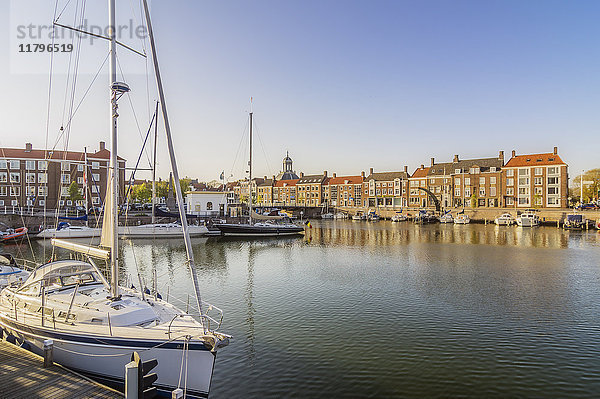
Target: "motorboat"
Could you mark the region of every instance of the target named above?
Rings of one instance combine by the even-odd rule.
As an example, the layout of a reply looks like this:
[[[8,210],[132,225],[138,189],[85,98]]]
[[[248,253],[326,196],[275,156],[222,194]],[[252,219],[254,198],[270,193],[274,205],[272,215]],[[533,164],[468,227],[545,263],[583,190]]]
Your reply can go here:
[[[414,223],[419,224],[430,224],[435,223],[439,221],[437,217],[434,215],[427,212],[423,210],[421,210],[413,219]]]
[[[352,216],[352,220],[360,221],[365,220],[367,220],[367,215],[359,211],[354,215]]]
[[[321,219],[334,219],[334,214],[330,212],[325,213],[321,214]]]
[[[509,226],[515,223],[515,219],[512,215],[511,213],[504,213],[496,217],[494,221],[496,225],[504,225]]]
[[[469,216],[464,213],[458,213],[454,219],[454,224],[468,224],[470,223],[470,219]]]
[[[227,223],[215,224],[214,226],[219,229],[223,236],[246,237],[272,237],[296,235],[304,234],[304,227],[291,222],[288,218],[287,220],[282,219],[281,221],[273,221],[273,220],[251,223],[243,224]]]
[[[584,215],[575,213],[573,214],[568,214],[565,219],[563,223],[563,228],[569,230],[581,230],[587,228],[587,221]]]
[[[449,210],[439,217],[440,224],[441,223],[453,223],[454,219]]]
[[[334,219],[338,220],[339,219],[348,219],[348,215],[347,213],[339,212],[334,215]]]
[[[0,223],[4,227],[4,231],[0,231],[0,241],[3,242],[18,241],[26,237],[28,232],[28,228],[24,226],[16,228],[11,228],[7,226],[2,223]]]
[[[370,211],[367,216],[367,220],[372,221],[378,221],[380,220],[380,216],[374,211]]]
[[[13,255],[2,253],[4,254],[0,254],[0,290],[10,285],[20,285],[28,278],[30,273],[23,268],[23,266],[18,265],[16,261],[12,256]]]
[[[391,221],[394,222],[400,222],[408,220],[408,217],[404,214],[401,212],[397,212],[391,217]]]
[[[136,226],[120,226],[118,230],[120,238],[132,239],[139,238],[162,238],[183,237],[183,230],[181,224],[177,223],[155,223]],[[209,232],[208,228],[203,225],[188,225],[190,237],[200,237],[208,234]]]
[[[539,226],[540,222],[540,218],[534,209],[524,210],[520,215],[517,216],[516,221],[517,225],[523,227],[532,227]]]
[[[100,237],[101,233],[101,228],[93,228],[86,226],[75,226],[63,221],[64,222],[59,222],[57,228],[48,228],[44,229],[37,234],[36,237],[41,238],[85,238]]]

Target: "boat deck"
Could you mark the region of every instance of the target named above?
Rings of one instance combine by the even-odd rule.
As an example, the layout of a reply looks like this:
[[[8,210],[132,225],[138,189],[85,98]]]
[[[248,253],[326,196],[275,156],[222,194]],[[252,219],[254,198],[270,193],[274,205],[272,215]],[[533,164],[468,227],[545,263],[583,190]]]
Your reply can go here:
[[[51,398],[55,399],[64,398],[123,398],[124,395],[108,387],[92,381],[61,366],[55,364],[48,368],[43,368],[43,360],[40,356],[0,339],[0,398]]]

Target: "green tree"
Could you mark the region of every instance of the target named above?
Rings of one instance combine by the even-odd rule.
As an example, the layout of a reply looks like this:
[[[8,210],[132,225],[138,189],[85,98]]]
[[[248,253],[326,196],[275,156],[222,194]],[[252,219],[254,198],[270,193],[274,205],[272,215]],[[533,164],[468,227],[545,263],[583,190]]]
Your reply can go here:
[[[600,188],[600,168],[596,168],[587,171],[577,176],[570,180],[572,185],[569,190],[569,194],[573,202],[579,202],[586,203],[599,198]],[[583,179],[583,201],[581,201],[581,182]]]
[[[478,206],[478,198],[476,193],[474,191],[470,198],[471,206],[473,208],[477,208]]]
[[[189,192],[189,187],[191,183],[192,179],[186,176],[185,178],[180,178],[179,181],[182,194],[182,195],[185,199],[185,194],[188,190]]]
[[[70,185],[68,189],[69,197],[69,199],[75,203],[75,202],[83,199],[83,197],[80,192],[80,190],[78,185],[74,180]]]

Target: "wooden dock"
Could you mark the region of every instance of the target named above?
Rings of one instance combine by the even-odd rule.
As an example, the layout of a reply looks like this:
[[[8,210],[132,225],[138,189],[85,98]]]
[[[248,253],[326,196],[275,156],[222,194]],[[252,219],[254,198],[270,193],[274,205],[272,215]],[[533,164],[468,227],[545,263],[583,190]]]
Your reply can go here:
[[[0,398],[21,398],[25,399],[50,398],[54,399],[65,398],[97,398],[102,399],[123,398],[124,394],[93,381],[56,364],[48,368],[43,368],[43,358],[31,352],[0,339]]]

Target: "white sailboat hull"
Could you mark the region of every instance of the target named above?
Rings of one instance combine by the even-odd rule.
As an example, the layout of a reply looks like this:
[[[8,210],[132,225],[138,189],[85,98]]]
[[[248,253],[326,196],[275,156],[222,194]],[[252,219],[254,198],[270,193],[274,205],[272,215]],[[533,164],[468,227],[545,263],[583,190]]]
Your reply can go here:
[[[54,228],[50,229],[46,229],[37,234],[37,237],[44,238],[84,238],[101,237],[101,228],[93,228],[82,226],[70,226],[58,230]]]
[[[160,390],[168,394],[178,387],[184,388],[185,374],[187,366],[187,397],[198,398],[208,397],[216,355],[198,342],[190,343],[186,364],[184,359],[182,380],[179,386],[184,340],[168,342],[138,339],[134,340],[115,337],[85,335],[53,332],[51,328],[35,327],[14,321],[0,313],[0,326],[10,334],[16,337],[18,341],[27,343],[33,352],[42,355],[44,340],[52,339],[54,344],[53,357],[55,362],[84,374],[115,383],[124,383],[125,365],[130,362],[132,353],[137,350],[143,360],[158,359],[158,366],[150,372],[156,372],[159,378],[154,385]]]

